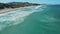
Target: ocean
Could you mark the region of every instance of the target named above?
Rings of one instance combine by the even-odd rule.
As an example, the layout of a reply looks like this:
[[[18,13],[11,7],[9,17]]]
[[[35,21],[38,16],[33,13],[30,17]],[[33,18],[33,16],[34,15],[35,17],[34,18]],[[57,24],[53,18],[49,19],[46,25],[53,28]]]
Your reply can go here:
[[[60,34],[60,5],[44,5],[42,6],[38,6],[30,8],[28,8],[20,10],[13,11],[9,13],[0,14],[0,34]]]

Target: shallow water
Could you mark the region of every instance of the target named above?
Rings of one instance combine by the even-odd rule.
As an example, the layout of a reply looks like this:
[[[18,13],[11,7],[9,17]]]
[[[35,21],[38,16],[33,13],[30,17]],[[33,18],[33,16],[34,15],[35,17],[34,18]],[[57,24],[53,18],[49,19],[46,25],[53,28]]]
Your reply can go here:
[[[0,34],[60,34],[60,5],[44,5],[46,6],[38,7],[28,8],[26,9],[14,11],[10,13],[6,14],[0,16]]]

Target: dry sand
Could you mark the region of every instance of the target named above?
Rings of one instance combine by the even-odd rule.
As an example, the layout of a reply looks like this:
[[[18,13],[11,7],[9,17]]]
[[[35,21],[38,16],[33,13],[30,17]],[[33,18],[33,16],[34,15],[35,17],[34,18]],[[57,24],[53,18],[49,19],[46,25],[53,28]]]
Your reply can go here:
[[[1,10],[0,9],[0,14],[6,13],[17,10],[21,10],[26,8],[37,7],[35,6],[24,6],[26,7],[14,8],[8,8]]]

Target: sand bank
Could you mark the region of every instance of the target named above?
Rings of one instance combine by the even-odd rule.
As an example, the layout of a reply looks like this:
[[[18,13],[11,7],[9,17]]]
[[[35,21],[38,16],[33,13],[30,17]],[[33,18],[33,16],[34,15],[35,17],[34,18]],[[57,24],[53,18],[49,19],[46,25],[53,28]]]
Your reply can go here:
[[[35,7],[37,6],[24,6],[26,7],[14,8],[8,8],[1,10],[0,9],[0,14],[6,13],[17,10],[21,10],[26,8],[30,8]]]

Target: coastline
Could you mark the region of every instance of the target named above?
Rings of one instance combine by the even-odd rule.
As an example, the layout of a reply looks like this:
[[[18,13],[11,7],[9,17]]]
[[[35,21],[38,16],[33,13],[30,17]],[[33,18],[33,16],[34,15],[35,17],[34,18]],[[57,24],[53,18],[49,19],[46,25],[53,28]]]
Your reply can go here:
[[[30,8],[35,7],[37,6],[25,6],[25,7],[13,8],[9,8],[0,10],[0,14],[6,13],[17,10],[21,10],[26,8]]]

